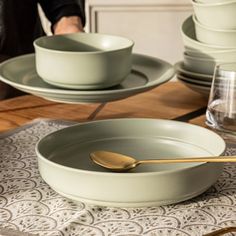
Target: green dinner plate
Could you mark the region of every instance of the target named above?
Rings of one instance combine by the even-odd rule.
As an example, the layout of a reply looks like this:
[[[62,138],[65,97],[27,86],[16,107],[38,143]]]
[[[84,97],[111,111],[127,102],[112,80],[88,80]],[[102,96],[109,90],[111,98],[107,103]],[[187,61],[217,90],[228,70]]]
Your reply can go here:
[[[192,82],[192,80],[184,77],[185,76],[177,75],[177,79],[180,81],[186,86],[192,90],[202,95],[207,99],[209,98],[209,97],[211,86],[201,84],[196,82]]]
[[[133,54],[132,59],[133,57],[132,71],[121,84],[108,89],[98,90],[76,90],[59,88],[46,83],[40,78],[36,72],[35,65],[35,54],[30,54],[28,55],[20,56],[6,61],[0,65],[0,80],[20,90],[54,101],[68,103],[96,103],[107,102],[126,98],[133,95],[143,92],[158,86],[161,84],[166,82],[174,76],[175,72],[173,66],[162,60],[152,57],[137,54]]]
[[[125,173],[117,173],[111,172],[93,163],[89,157],[89,153],[98,150],[104,150],[116,152],[136,157],[138,159],[161,158],[189,157],[200,156],[218,156],[225,150],[225,143],[222,138],[210,130],[197,126],[185,123],[175,121],[152,119],[112,119],[83,123],[72,126],[50,134],[40,140],[36,147],[36,151],[38,158],[39,170],[44,180],[54,189],[61,194],[67,197],[75,200],[93,204],[120,207],[138,207],[169,204],[179,202],[196,196],[208,189],[218,178],[221,173],[223,167],[223,163],[193,163],[146,165],[141,165],[129,172]]]
[[[185,68],[184,66],[184,62],[182,61],[178,62],[174,65],[174,66],[177,72],[177,73],[181,73],[187,77],[192,78],[198,79],[199,80],[208,82],[212,82],[213,75],[204,74],[190,71]]]

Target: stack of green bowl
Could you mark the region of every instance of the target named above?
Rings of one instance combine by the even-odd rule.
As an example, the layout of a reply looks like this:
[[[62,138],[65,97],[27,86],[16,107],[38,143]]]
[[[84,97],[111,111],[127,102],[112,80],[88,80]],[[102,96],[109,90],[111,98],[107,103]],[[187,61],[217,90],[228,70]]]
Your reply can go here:
[[[192,0],[194,14],[187,18],[182,25],[181,32],[185,50],[183,54],[183,61],[176,64],[177,78],[192,89],[206,96],[209,94],[211,84],[215,66],[217,64],[236,61],[236,22],[235,18],[236,6],[236,0]]]

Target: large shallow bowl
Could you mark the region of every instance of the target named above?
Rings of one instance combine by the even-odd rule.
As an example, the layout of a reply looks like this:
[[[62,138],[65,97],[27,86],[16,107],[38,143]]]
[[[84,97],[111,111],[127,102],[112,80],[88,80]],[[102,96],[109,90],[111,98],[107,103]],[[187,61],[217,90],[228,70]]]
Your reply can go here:
[[[193,14],[193,19],[195,26],[196,38],[201,42],[212,45],[217,45],[229,47],[236,47],[236,29],[232,30],[226,29],[225,31],[224,29],[212,28],[204,25],[199,22]]]
[[[133,41],[123,37],[94,33],[77,33],[73,34],[45,36],[35,40],[34,42],[36,58],[36,70],[40,77],[48,83],[64,88],[79,89],[98,89],[105,88],[120,84],[130,73],[132,64],[132,48],[134,44]]]
[[[235,0],[227,1],[223,1],[216,3],[207,3],[209,4],[204,3],[200,3],[194,0],[192,0],[194,11],[198,20],[204,25],[215,28],[224,29],[235,29],[236,27],[235,15],[236,9],[236,2]]]
[[[36,147],[36,151],[38,158],[39,170],[42,177],[54,190],[67,197],[75,200],[93,204],[120,207],[138,207],[167,204],[179,202],[193,197],[207,190],[218,179],[224,165],[220,163],[194,163],[147,165],[140,165],[131,172],[125,173],[115,173],[98,166],[90,160],[89,153],[96,150],[105,150],[117,152],[133,156],[138,159],[159,158],[174,158],[178,156],[184,157],[205,156],[218,156],[225,150],[225,144],[222,138],[215,133],[207,129],[197,126],[185,123],[175,121],[151,119],[114,119],[110,120],[103,120],[79,124],[50,134],[40,140]]]
[[[205,52],[221,50],[225,50],[234,49],[236,48],[231,48],[224,46],[217,45],[207,44],[200,42],[196,39],[195,28],[192,16],[189,16],[183,23],[181,28],[181,32],[183,41],[185,48],[196,51]]]

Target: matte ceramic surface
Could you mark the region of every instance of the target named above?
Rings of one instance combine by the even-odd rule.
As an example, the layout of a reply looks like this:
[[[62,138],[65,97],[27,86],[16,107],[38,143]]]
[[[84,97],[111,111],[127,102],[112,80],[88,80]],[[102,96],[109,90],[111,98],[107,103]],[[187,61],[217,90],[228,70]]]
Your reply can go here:
[[[132,50],[134,42],[126,38],[117,36],[94,33],[76,33],[74,34],[57,35],[49,36],[44,36],[34,41],[36,60],[36,69],[41,78],[50,84],[65,88],[78,89],[98,89],[110,87],[121,83],[130,73],[132,64]]]
[[[225,144],[221,137],[209,130],[201,127],[181,122],[167,120],[147,119],[112,119],[83,123],[54,132],[41,139],[36,148],[38,159],[40,173],[44,180],[54,189],[63,195],[76,200],[94,204],[119,207],[138,207],[167,204],[179,202],[194,197],[208,189],[218,178],[222,171],[223,166],[222,163],[192,163],[149,165],[141,165],[130,172],[124,173],[117,173],[111,172],[95,164],[89,157],[89,153],[96,150],[106,150],[126,154],[141,159],[164,157],[174,158],[177,156],[181,157],[196,156],[218,156],[225,150]]]
[[[189,78],[193,78],[204,81],[211,82],[213,77],[213,73],[212,75],[205,74],[194,72],[192,72],[186,69],[183,61],[179,61],[181,62],[178,62],[174,65],[175,69],[178,74],[180,73],[184,75]]]
[[[223,63],[227,61],[213,60],[212,60],[205,58],[193,57],[188,55],[185,53],[183,54],[184,60],[184,66],[186,69],[187,70],[194,72],[200,73],[203,74],[213,75],[215,67],[216,64]]]
[[[210,91],[211,87],[210,86],[202,85],[198,84],[200,83],[193,82],[189,82],[191,81],[187,79],[187,81],[184,77],[178,76],[177,75],[177,79],[178,79],[189,88],[194,91],[202,95],[207,99],[209,98]]]
[[[58,88],[45,83],[37,74],[35,68],[35,58],[34,54],[30,54],[11,59],[5,62],[0,65],[0,80],[20,90],[51,100],[59,102],[72,103],[94,103],[107,102],[126,98],[135,94],[146,91],[168,81],[173,77],[175,72],[173,66],[163,60],[143,55],[133,54],[132,59],[132,71],[120,85],[104,90],[90,90],[86,91],[65,89]]]
[[[198,21],[194,15],[193,18],[193,19],[195,26],[196,37],[198,41],[208,44],[213,45],[217,45],[229,47],[236,47],[236,29],[232,30],[225,30],[217,28],[211,28],[202,24],[199,22]]]
[[[215,3],[230,2],[232,2],[232,0],[196,0],[197,3],[205,3],[203,4]]]
[[[227,1],[222,1],[218,3],[209,3],[207,4],[203,3],[199,3],[193,0],[192,1],[192,2],[195,14],[200,23],[207,26],[218,29],[236,29],[235,13],[236,11],[236,2],[235,0]]]
[[[210,87],[212,83],[211,82],[199,80],[195,78],[190,78],[185,76],[181,74],[179,74],[177,75],[178,79],[181,79],[191,83],[195,83],[194,84],[206,87]]]
[[[201,42],[200,42],[196,39],[194,22],[193,21],[192,16],[190,16],[184,21],[181,28],[181,32],[183,41],[185,48],[188,48],[192,50],[203,52],[203,53],[206,52],[220,50],[226,50],[233,49],[225,46],[224,46],[205,44]]]
[[[185,47],[185,53],[190,56],[192,57],[207,58],[205,59],[215,60],[230,61],[234,61],[236,57],[236,49],[223,50],[209,51],[203,51],[193,50],[187,47]]]

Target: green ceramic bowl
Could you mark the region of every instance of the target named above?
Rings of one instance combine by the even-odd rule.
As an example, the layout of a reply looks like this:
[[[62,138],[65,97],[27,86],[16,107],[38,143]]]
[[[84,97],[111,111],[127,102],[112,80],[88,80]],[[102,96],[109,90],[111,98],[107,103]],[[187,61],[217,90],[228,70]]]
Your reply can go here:
[[[98,205],[114,206],[119,207],[140,207],[156,205],[161,205],[180,202],[198,195],[210,187],[218,178],[221,173],[223,167],[223,163],[190,163],[147,165],[141,165],[129,172],[125,173],[117,173],[111,172],[93,163],[88,154],[97,150],[104,150],[116,152],[136,157],[137,159],[164,158],[207,156],[218,156],[225,150],[225,143],[223,139],[212,131],[198,126],[176,121],[152,119],[129,119],[117,119],[94,121],[75,125],[50,134],[41,139],[36,147],[40,173],[43,178],[54,190],[67,197],[76,200]]]
[[[57,35],[51,36],[46,36],[36,39],[34,43],[36,58],[36,70],[40,77],[46,82],[50,84],[65,88],[78,89],[98,89],[110,87],[121,83],[131,71],[132,61],[131,57],[132,55],[133,41],[123,37],[93,33],[76,33],[74,34]]]
[[[184,45],[186,49],[191,50],[203,52],[208,52],[222,50],[235,50],[235,48],[230,47],[226,46],[209,44],[203,43],[197,40],[195,32],[195,26],[193,21],[192,16],[189,16],[183,23],[181,28],[181,32]]]
[[[195,15],[193,15],[193,19],[195,26],[196,37],[198,41],[202,42],[206,44],[213,45],[218,45],[228,47],[236,48],[236,29],[229,30],[229,29],[224,30],[226,29],[215,28],[209,27],[200,23],[197,19]]]
[[[218,29],[235,29],[236,27],[235,15],[236,7],[236,1],[234,0],[229,1],[223,0],[219,2],[206,3],[204,2],[197,2],[196,0],[192,0],[192,2],[195,14],[199,22],[204,25],[207,26]]]

